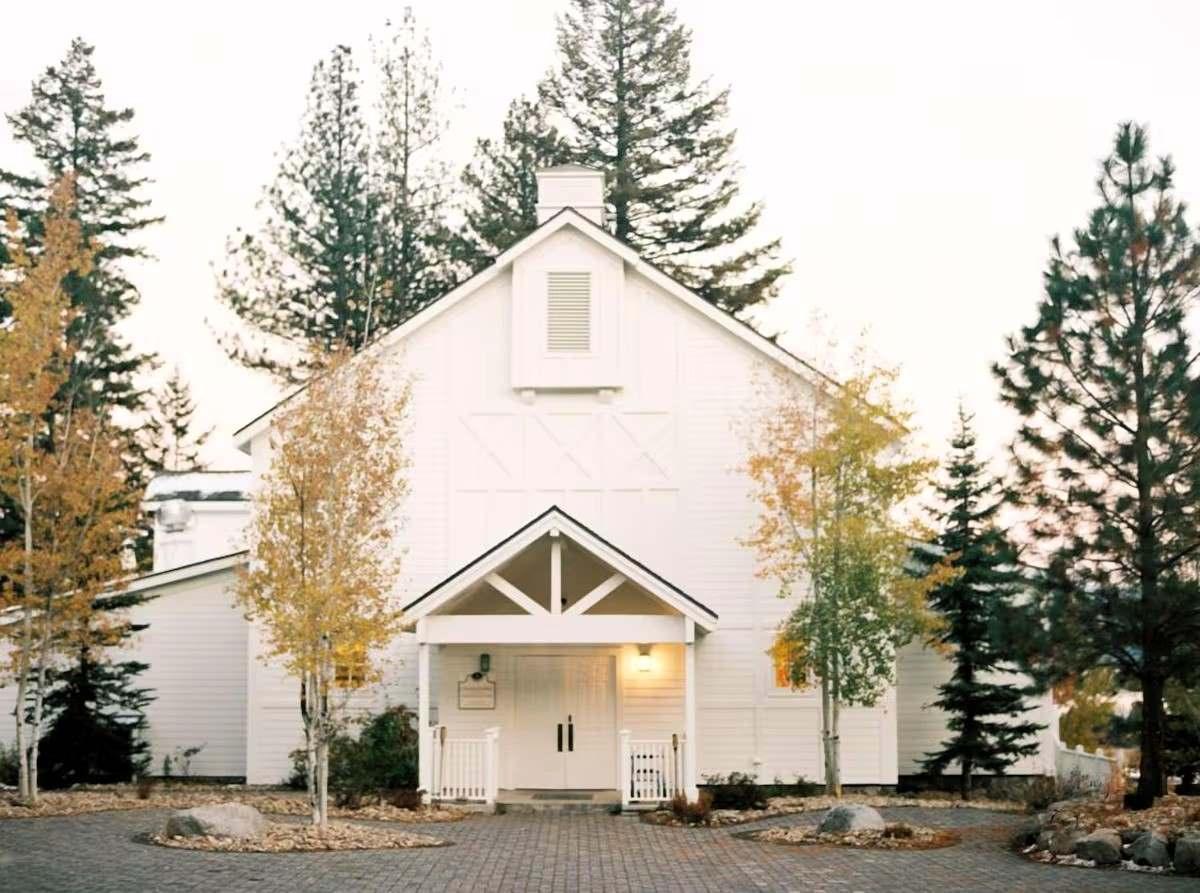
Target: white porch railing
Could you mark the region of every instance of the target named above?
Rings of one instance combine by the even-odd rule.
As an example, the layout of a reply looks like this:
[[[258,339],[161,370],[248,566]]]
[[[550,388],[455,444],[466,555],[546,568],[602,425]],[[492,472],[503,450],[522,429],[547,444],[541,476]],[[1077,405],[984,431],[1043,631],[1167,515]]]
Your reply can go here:
[[[1074,750],[1059,743],[1056,754],[1056,775],[1060,781],[1067,779],[1073,774],[1077,774],[1080,781],[1098,791],[1104,791],[1109,783],[1116,760],[1099,753],[1089,753],[1079,744]]]
[[[683,764],[684,742],[680,735],[668,740],[632,740],[631,731],[623,730],[619,733],[620,763],[620,785],[623,806],[641,803],[658,803],[672,800],[683,788]]]
[[[456,800],[479,801],[489,804],[495,803],[498,788],[499,746],[499,728],[490,728],[484,731],[484,737],[453,739],[448,737],[444,726],[434,726],[429,729],[432,738],[431,749],[433,764],[431,798],[435,800]]]

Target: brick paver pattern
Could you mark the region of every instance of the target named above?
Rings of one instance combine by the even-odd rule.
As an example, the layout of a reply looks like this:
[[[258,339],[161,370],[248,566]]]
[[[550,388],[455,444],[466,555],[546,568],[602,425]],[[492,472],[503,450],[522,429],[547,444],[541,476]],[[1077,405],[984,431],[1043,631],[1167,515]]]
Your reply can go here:
[[[755,891],[793,890],[832,893],[979,891],[1149,891],[1153,893],[1200,892],[1200,879],[1036,865],[1007,850],[1006,839],[1022,818],[974,810],[932,810],[908,808],[883,811],[889,820],[959,829],[965,838],[958,846],[932,851],[867,851],[842,848],[780,846],[741,839],[734,832],[772,824],[799,824],[815,822],[816,816],[784,817],[736,829],[681,829],[645,826],[633,818],[604,815],[517,815],[474,817],[459,823],[419,827],[455,844],[437,849],[316,854],[225,854],[172,850],[143,843],[141,837],[163,825],[165,811],[119,812],[76,817],[0,821],[0,891],[72,893],[131,893],[135,891],[346,891],[371,890],[540,891],[604,890]]]

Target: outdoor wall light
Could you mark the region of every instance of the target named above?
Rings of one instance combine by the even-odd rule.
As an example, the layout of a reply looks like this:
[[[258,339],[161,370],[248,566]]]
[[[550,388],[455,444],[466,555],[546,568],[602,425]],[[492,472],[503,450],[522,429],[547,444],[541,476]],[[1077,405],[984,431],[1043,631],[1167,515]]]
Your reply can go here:
[[[645,645],[638,645],[638,654],[636,664],[639,672],[649,672],[652,667],[651,646],[647,644]]]

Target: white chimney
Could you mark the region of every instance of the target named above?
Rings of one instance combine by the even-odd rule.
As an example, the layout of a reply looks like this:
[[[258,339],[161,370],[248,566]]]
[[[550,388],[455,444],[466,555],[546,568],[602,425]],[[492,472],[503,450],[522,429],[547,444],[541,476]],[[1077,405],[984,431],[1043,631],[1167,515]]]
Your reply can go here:
[[[571,208],[598,225],[604,226],[604,176],[603,172],[579,165],[562,165],[536,171],[538,195],[537,218],[539,225],[566,208]]]

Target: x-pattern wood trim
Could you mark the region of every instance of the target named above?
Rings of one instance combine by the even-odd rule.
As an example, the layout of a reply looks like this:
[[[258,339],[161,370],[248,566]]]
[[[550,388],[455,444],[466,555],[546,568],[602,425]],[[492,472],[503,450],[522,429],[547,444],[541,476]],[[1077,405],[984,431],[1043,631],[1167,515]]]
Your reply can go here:
[[[548,615],[547,610],[519,589],[497,573],[492,572],[486,578],[486,582],[527,612],[534,615]]]
[[[622,573],[615,573],[608,578],[568,608],[566,615],[579,615],[584,613],[612,592],[627,580]]]

